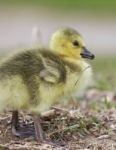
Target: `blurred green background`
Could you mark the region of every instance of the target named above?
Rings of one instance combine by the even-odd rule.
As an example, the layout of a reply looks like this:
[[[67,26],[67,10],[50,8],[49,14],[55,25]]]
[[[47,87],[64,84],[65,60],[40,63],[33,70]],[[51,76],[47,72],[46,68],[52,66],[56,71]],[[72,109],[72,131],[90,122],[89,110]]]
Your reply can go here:
[[[91,50],[96,55],[96,59],[92,62],[93,66],[94,74],[98,84],[97,87],[101,89],[110,89],[115,90],[116,72],[116,66],[115,68],[116,60],[116,1],[114,0],[72,0],[19,0],[21,1],[15,0],[3,0],[5,1],[0,0],[0,46],[1,54],[5,54],[10,53],[15,49],[16,50],[23,48],[31,47],[34,43],[35,39],[32,34],[32,30],[38,28],[39,32],[38,38],[41,43],[45,45],[48,45],[49,40],[52,33],[57,29],[61,27],[72,27],[76,29],[81,33],[84,38],[86,42],[87,48]]]
[[[88,0],[70,0],[72,1],[68,0],[40,0],[19,0],[21,1],[13,0],[5,0],[0,2],[2,3],[0,4],[12,6],[18,6],[16,5],[22,6],[22,5],[26,7],[31,6],[31,7],[35,7],[39,8],[39,6],[47,7],[48,8],[53,8],[54,6],[54,10],[59,9],[59,8],[64,10],[65,8],[65,11],[69,10],[73,11],[72,10],[76,9],[81,10],[85,9],[89,11],[94,10],[99,11],[97,10],[103,11],[103,10],[107,12],[112,10],[112,11],[116,11],[115,7],[116,3],[115,0],[101,0],[103,1],[97,0],[99,1],[95,0],[94,1]]]

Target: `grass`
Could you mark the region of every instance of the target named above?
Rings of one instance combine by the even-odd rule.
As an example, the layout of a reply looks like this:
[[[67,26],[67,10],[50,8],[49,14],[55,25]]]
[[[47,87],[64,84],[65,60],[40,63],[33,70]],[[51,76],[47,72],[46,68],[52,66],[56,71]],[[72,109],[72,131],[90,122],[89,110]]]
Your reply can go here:
[[[116,75],[116,66],[115,68],[116,61],[116,57],[112,56],[108,56],[104,57],[105,56],[101,57],[103,56],[97,58],[92,62],[94,69],[95,67],[95,70],[99,72],[99,71],[103,73],[115,73]]]
[[[114,90],[116,89],[115,85],[116,81],[116,68],[115,66],[116,62],[116,58],[112,56],[108,56],[104,57],[100,57],[96,59],[96,60],[92,62],[93,66],[94,73],[94,77],[97,82],[97,88],[101,90]]]
[[[116,1],[112,0],[108,1],[104,0],[100,1],[94,0],[95,1],[87,0],[88,1],[82,0],[74,0],[70,1],[64,0],[57,0],[59,1],[49,0],[50,1],[46,0],[28,0],[28,2],[24,0],[17,1],[15,0],[8,0],[10,1],[3,0],[5,1],[0,1],[0,4],[3,5],[16,6],[33,7],[38,7],[38,8],[40,7],[51,8],[55,10],[59,10],[60,8],[60,12],[62,10],[66,11],[73,10],[77,11],[80,10],[86,10],[90,11],[92,10],[93,12],[97,11],[97,12],[101,11],[99,12],[103,12],[105,11],[106,13],[110,11],[112,12],[116,12],[116,8],[115,10],[116,5]]]

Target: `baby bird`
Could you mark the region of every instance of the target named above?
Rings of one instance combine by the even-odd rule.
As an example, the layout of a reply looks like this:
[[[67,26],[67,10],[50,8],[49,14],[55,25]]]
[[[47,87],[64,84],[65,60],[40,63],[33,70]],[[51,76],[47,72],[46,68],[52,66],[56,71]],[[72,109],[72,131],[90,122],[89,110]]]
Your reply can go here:
[[[15,135],[19,136],[21,134],[17,132],[18,120],[18,110],[25,110],[31,113],[33,117],[35,130],[36,138],[38,142],[44,142],[45,138],[41,127],[40,120],[40,113],[47,110],[54,104],[58,101],[64,100],[62,98],[68,97],[73,94],[87,86],[90,81],[92,72],[89,64],[85,62],[84,58],[93,59],[94,55],[86,49],[84,41],[80,34],[75,30],[71,28],[66,28],[58,30],[54,33],[51,39],[50,44],[50,48],[46,49],[43,48],[26,50],[22,52],[16,54],[1,63],[0,68],[0,111],[9,108],[13,110],[12,117],[12,131]]]

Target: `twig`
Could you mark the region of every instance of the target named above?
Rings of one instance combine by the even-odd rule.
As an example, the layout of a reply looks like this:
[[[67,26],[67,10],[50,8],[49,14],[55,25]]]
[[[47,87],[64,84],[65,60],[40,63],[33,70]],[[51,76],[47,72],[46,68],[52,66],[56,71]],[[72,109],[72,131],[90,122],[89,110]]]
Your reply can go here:
[[[47,117],[54,116],[56,112],[55,111],[54,109],[47,111],[42,113],[41,116],[42,117]]]
[[[102,139],[107,139],[111,136],[107,135],[102,135],[98,137],[96,138],[101,140]]]
[[[70,110],[62,108],[52,106],[54,107],[51,107],[57,111],[60,111],[66,114],[68,114],[68,116],[72,118],[76,117],[76,116],[79,111],[78,109],[74,110]]]
[[[10,116],[6,116],[8,117],[0,117],[0,121],[3,121],[8,119],[12,117]]]
[[[60,111],[65,113],[69,113],[71,112],[67,109],[57,107],[53,106],[51,107],[57,111]]]
[[[56,115],[60,115],[61,112],[67,115],[72,118],[76,117],[76,116],[79,111],[80,110],[70,110],[66,109],[53,106],[52,108],[51,106],[52,109],[41,114],[42,119],[43,118],[50,117],[48,118],[55,116]]]

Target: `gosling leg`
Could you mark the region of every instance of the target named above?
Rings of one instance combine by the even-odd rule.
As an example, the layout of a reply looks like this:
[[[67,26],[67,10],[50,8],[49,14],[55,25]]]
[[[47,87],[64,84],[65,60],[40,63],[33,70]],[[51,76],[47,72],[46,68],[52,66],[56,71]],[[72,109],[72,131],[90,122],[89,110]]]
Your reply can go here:
[[[13,135],[21,138],[22,137],[27,137],[33,135],[34,135],[33,131],[27,130],[29,131],[25,130],[28,128],[21,130],[23,131],[20,131],[19,126],[19,120],[18,111],[13,111],[12,114],[12,118],[11,127],[12,133]]]
[[[16,136],[20,136],[20,133],[16,130],[18,130],[19,122],[18,111],[13,111],[12,113],[12,117],[11,126],[12,134]]]
[[[50,141],[46,140],[44,133],[41,126],[41,120],[40,115],[38,115],[34,114],[33,117],[34,125],[35,129],[35,133],[36,139],[38,143],[44,143],[49,144],[49,145],[58,147],[65,146],[63,143],[57,143],[59,144],[55,143],[54,143]]]
[[[45,139],[43,131],[41,126],[41,122],[40,115],[38,115],[34,114],[33,117],[34,124],[35,130],[35,134],[37,142],[40,143],[44,142]]]

